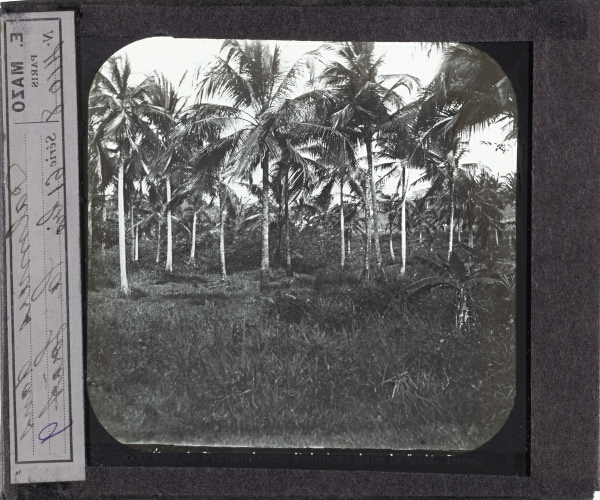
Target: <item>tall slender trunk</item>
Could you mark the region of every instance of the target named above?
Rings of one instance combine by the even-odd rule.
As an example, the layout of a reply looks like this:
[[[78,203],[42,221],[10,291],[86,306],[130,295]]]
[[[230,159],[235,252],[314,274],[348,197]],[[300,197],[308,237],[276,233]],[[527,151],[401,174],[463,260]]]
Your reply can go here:
[[[396,260],[394,248],[393,243],[393,219],[389,218],[389,249],[391,260],[394,264]]]
[[[225,248],[225,195],[221,171],[218,172],[219,192],[219,243],[220,265],[221,280],[225,280],[227,275],[226,271]]]
[[[134,261],[138,261],[139,257],[139,227],[137,223],[135,226],[135,231],[134,252]]]
[[[406,271],[407,245],[406,217],[406,193],[405,193],[402,200],[401,215],[401,253],[402,261],[401,272],[401,276],[404,276]]]
[[[349,228],[348,227],[347,234],[347,239],[346,237],[347,245],[347,253],[346,251],[347,256],[351,256],[352,252],[351,246],[351,242],[352,230]]]
[[[343,190],[344,182],[342,178],[340,181],[340,243],[341,243],[340,247],[341,251],[340,262],[341,269],[344,270],[345,264],[345,231],[344,208],[344,203]]]
[[[468,243],[471,248],[475,247],[474,246],[474,235],[473,228],[471,224],[469,224],[468,235]]]
[[[131,245],[131,256],[132,260],[135,260],[135,229],[134,214],[133,199],[131,200],[130,213],[130,223]]]
[[[371,195],[371,215],[373,223],[373,233],[375,245],[375,250],[378,272],[383,275],[382,257],[380,245],[378,226],[378,212],[377,195],[375,181],[371,137],[368,137],[366,142],[367,156],[369,171]]]
[[[106,232],[107,210],[106,203],[106,197],[104,197],[103,202],[102,210],[102,214],[103,226],[104,232]],[[102,238],[101,243],[101,249],[103,254],[105,253],[106,249],[106,241],[105,234]]]
[[[285,201],[284,213],[285,223],[285,241],[286,263],[286,275],[290,278],[293,274],[291,264],[291,251],[290,242],[289,219],[289,172],[286,168],[285,177],[284,195]]]
[[[448,255],[447,259],[450,261],[453,249],[453,241],[454,209],[454,190],[453,173],[451,170],[449,178],[450,188],[450,209],[449,232],[449,240]]]
[[[278,242],[274,257],[275,257],[276,261],[281,264],[282,260],[283,237],[284,229],[284,216],[283,211],[284,201],[283,197],[280,197],[278,211]]]
[[[372,235],[371,231],[372,211],[372,206],[369,200],[369,188],[367,184],[365,187],[364,200],[365,224],[365,246],[364,267],[362,275],[362,279],[366,281],[370,281],[370,269],[371,247],[371,243]]]
[[[461,237],[462,225],[463,222],[462,217],[459,217],[457,221],[457,242],[460,246],[461,241]]]
[[[158,227],[157,236],[157,248],[156,263],[159,263],[160,259],[160,255],[161,237],[161,223],[160,218],[158,218],[157,223]]]
[[[261,260],[261,271],[260,269],[261,286],[267,278],[270,272],[269,253],[269,203],[268,199],[269,171],[268,154],[266,151],[261,161],[263,191],[262,196],[262,237]]]
[[[191,239],[192,237],[189,264],[193,264],[195,263],[195,259],[196,237],[197,215],[197,211],[194,209],[192,225],[192,234]]]
[[[170,203],[171,201],[171,185],[170,178],[167,174],[166,180],[167,210],[167,250],[166,263],[165,268],[167,272],[173,272],[172,249],[172,232],[171,209]]]
[[[120,268],[121,292],[125,295],[129,295],[129,288],[127,280],[126,264],[125,229],[124,184],[124,166],[121,157],[120,159],[118,173],[118,184],[117,188],[118,192],[118,215],[119,237],[119,254]]]
[[[495,237],[496,245],[498,248],[499,244],[499,233],[497,228],[493,228],[495,229]]]

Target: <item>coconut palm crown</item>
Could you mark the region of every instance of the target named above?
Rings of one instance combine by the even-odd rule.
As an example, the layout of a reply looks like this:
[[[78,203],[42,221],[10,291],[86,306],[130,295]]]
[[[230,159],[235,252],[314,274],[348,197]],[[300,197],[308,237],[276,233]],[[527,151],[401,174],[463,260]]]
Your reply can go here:
[[[202,133],[218,136],[204,151],[204,158],[219,158],[226,164],[227,170],[236,177],[248,180],[256,168],[260,167],[262,174],[262,237],[261,276],[269,274],[269,217],[268,194],[270,182],[270,167],[283,156],[282,144],[295,144],[301,139],[307,139],[326,130],[302,121],[307,100],[298,103],[292,99],[302,76],[311,66],[311,57],[314,53],[309,53],[286,70],[283,63],[280,48],[276,45],[272,48],[262,41],[246,41],[228,40],[223,43],[220,55],[199,82],[197,102],[192,108],[188,126],[194,126]],[[226,104],[204,102],[214,98],[225,100]],[[282,141],[282,137],[290,140]]]
[[[97,73],[89,100],[89,110],[98,125],[92,140],[91,149],[97,152],[100,184],[105,188],[117,175],[121,292],[126,295],[129,293],[126,270],[125,249],[125,184],[131,181],[132,177],[140,177],[141,169],[145,169],[144,148],[140,147],[140,141],[151,139],[155,135],[149,124],[149,117],[159,112],[152,104],[148,96],[148,88],[153,78],[148,78],[136,86],[130,84],[131,66],[128,59],[117,56],[109,59],[106,64],[106,68]],[[110,147],[117,147],[119,152],[116,164],[112,161],[109,151]]]
[[[418,87],[418,80],[409,75],[379,75],[385,56],[375,57],[375,44],[371,42],[352,42],[341,44],[335,54],[335,58],[327,64],[319,79],[333,92],[339,107],[331,115],[333,127],[347,132],[350,137],[354,137],[365,146],[369,173],[371,199],[369,209],[369,217],[373,222],[376,255],[378,268],[382,273],[382,264],[377,221],[377,205],[373,158],[373,140],[380,126],[388,120],[390,113],[402,107],[404,103],[401,97],[395,90],[402,86],[411,91]],[[365,261],[364,277],[369,278],[369,257]],[[367,247],[371,244],[370,224],[367,224]],[[391,79],[392,85],[388,87],[384,84]]]

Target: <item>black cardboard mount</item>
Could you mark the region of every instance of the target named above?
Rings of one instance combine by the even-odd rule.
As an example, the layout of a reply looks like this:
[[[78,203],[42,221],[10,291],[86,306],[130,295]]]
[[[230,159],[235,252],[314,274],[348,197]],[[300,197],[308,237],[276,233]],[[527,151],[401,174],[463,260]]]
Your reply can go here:
[[[600,48],[599,26],[600,6],[594,1],[419,1],[375,3],[341,2],[196,2],[77,2],[52,0],[3,4],[4,12],[59,10],[75,10],[79,99],[83,104],[91,81],[89,68],[99,67],[107,56],[136,39],[161,35],[182,37],[399,41],[530,42],[532,68],[530,223],[530,300],[530,434],[529,476],[343,470],[269,469],[242,467],[98,467],[89,453],[86,482],[10,486],[7,466],[3,471],[4,490],[8,498],[76,498],[233,497],[422,497],[427,496],[563,498],[591,498],[598,476],[599,273],[600,171],[597,158]],[[7,402],[6,343],[2,342],[2,398]],[[8,428],[2,428],[4,465],[8,462]],[[81,105],[80,120],[85,120],[85,108]],[[85,151],[82,131],[80,153]],[[6,319],[3,300],[3,333]],[[8,421],[4,404],[3,422]],[[2,275],[2,294],[6,293]]]

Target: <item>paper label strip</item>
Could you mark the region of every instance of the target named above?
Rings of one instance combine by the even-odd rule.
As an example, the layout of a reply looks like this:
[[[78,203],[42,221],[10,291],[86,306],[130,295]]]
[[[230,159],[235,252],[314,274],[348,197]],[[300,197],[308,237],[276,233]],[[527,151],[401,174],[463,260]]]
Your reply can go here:
[[[74,22],[73,11],[7,15],[2,17],[3,97],[5,208],[7,275],[7,311],[8,327],[11,481],[17,483],[84,480],[85,476],[85,452],[83,394],[80,237],[79,226],[79,185]]]

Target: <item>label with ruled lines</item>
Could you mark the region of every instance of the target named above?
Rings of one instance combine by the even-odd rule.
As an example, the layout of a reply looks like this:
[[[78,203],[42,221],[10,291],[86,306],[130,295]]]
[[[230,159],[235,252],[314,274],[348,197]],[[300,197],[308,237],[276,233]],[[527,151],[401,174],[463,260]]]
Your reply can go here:
[[[3,15],[1,32],[4,153],[7,300],[11,481],[17,483],[85,480],[85,449],[83,399],[81,279],[79,214],[78,152],[74,20],[73,11]]]

